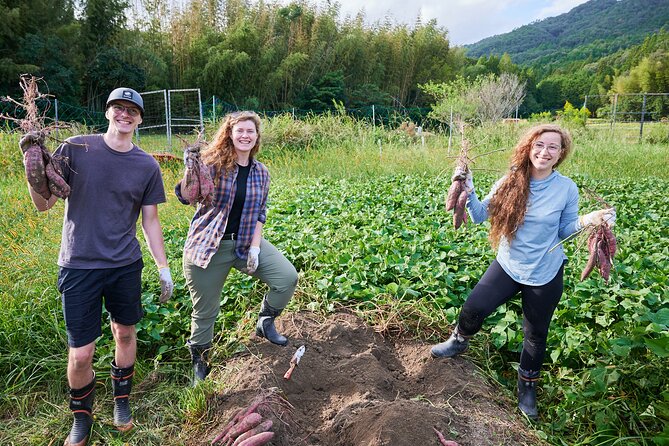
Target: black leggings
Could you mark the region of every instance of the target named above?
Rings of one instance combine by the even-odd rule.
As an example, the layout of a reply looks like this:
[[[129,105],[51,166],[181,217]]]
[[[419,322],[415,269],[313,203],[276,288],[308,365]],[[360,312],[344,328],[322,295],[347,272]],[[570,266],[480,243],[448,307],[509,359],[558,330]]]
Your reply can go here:
[[[466,336],[472,336],[480,330],[486,317],[493,313],[499,306],[507,302],[520,291],[522,299],[524,343],[520,359],[520,367],[527,371],[540,371],[546,351],[546,341],[551,318],[563,292],[563,277],[564,263],[553,279],[545,285],[537,286],[523,285],[513,280],[502,268],[496,260],[489,267],[468,297],[462,308],[458,321],[459,333]]]

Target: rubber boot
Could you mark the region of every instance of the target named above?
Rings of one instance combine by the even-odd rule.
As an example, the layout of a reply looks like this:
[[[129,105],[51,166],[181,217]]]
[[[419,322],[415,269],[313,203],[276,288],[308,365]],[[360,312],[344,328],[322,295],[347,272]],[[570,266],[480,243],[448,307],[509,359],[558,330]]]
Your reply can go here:
[[[88,385],[80,389],[70,389],[70,405],[74,418],[71,430],[64,444],[66,446],[84,446],[87,444],[93,422],[92,413],[92,409],[95,392],[95,373],[93,379]]]
[[[431,354],[433,358],[452,357],[456,356],[466,351],[468,348],[470,336],[464,336],[460,334],[458,326],[456,326],[453,332],[447,341],[438,344],[432,347]]]
[[[209,352],[212,346],[211,344],[199,345],[189,344],[188,347],[190,351],[193,370],[193,380],[192,382],[193,386],[202,381],[208,376],[210,369],[208,362],[209,358]]]
[[[519,367],[518,370],[518,406],[523,413],[529,418],[536,419],[538,416],[536,397],[536,386],[539,376],[539,371],[527,371]]]
[[[134,364],[129,367],[123,368],[116,367],[115,361],[111,362],[111,374],[114,399],[113,419],[113,423],[117,430],[124,432],[133,428],[133,421],[132,414],[129,403],[129,397],[132,386],[132,380],[134,373]]]
[[[276,309],[270,306],[265,297],[262,302],[256,327],[256,335],[265,338],[274,344],[282,346],[287,345],[288,341],[285,337],[278,333],[275,327],[274,322],[275,318],[281,314],[282,310]]]

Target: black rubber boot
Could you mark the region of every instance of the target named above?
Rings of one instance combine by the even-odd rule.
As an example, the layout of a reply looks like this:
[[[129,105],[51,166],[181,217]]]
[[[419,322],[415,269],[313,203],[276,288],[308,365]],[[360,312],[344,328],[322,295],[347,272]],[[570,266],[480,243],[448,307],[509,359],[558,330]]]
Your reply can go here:
[[[64,444],[66,446],[84,446],[87,444],[93,422],[92,413],[92,409],[95,392],[95,373],[93,379],[88,385],[80,389],[70,389],[70,405],[74,418],[71,430]]]
[[[129,403],[129,397],[132,386],[132,380],[134,373],[134,364],[129,367],[123,368],[116,367],[115,361],[111,362],[111,374],[114,399],[113,421],[114,425],[119,431],[124,432],[133,428],[133,421],[132,414]]]
[[[432,357],[436,358],[449,357],[453,357],[465,352],[468,348],[470,336],[464,336],[460,334],[458,326],[456,326],[453,332],[447,341],[438,344],[432,347],[431,352]]]
[[[197,385],[198,382],[205,380],[211,370],[208,363],[209,357],[209,352],[212,346],[211,344],[199,345],[189,344],[188,347],[190,351],[193,370],[193,386]]]
[[[518,406],[523,413],[528,417],[535,420],[538,416],[536,397],[536,386],[539,376],[539,371],[527,371],[519,367],[518,372]]]
[[[256,334],[261,337],[265,338],[274,344],[284,346],[288,344],[288,339],[278,333],[275,327],[274,322],[275,318],[281,314],[282,310],[276,309],[270,306],[265,297],[262,302],[256,327]]]

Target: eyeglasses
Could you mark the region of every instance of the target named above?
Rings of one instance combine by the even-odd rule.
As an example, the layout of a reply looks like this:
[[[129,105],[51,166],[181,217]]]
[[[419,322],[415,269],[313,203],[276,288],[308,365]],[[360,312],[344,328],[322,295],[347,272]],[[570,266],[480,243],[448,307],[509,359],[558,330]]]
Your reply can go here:
[[[550,153],[555,153],[561,150],[562,148],[561,146],[554,144],[545,145],[543,142],[539,141],[535,141],[532,146],[534,150],[540,152],[545,149]]]
[[[111,107],[114,112],[115,113],[120,114],[124,112],[125,111],[129,116],[134,117],[138,116],[141,113],[139,109],[135,107],[128,107],[118,104],[112,104]]]

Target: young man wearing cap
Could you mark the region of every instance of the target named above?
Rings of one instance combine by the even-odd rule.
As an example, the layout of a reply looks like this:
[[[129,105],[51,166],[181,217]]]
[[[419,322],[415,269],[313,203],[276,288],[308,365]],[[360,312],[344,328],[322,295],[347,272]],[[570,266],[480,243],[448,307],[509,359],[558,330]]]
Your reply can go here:
[[[143,101],[138,92],[128,88],[118,88],[111,92],[107,101],[105,115],[110,124],[104,134],[76,136],[65,141],[54,153],[54,162],[59,162],[65,180],[72,189],[65,202],[61,247],[58,262],[59,267],[58,288],[61,294],[69,346],[67,376],[74,421],[65,445],[78,446],[87,444],[93,422],[92,413],[96,376],[92,366],[96,339],[102,334],[101,315],[103,302],[109,316],[115,347],[114,359],[111,363],[111,374],[114,397],[114,423],[119,431],[132,429],[133,421],[128,399],[131,388],[137,347],[135,325],[142,317],[141,292],[142,252],[136,236],[136,223],[141,212],[143,232],[150,252],[159,270],[162,303],[171,297],[173,285],[165,253],[161,226],[158,217],[157,204],[166,201],[161,172],[157,162],[133,143],[133,135],[144,114]],[[54,194],[47,200],[29,187],[32,202],[40,212],[50,209],[58,199]],[[22,148],[35,143],[40,135],[28,134],[20,142]]]

